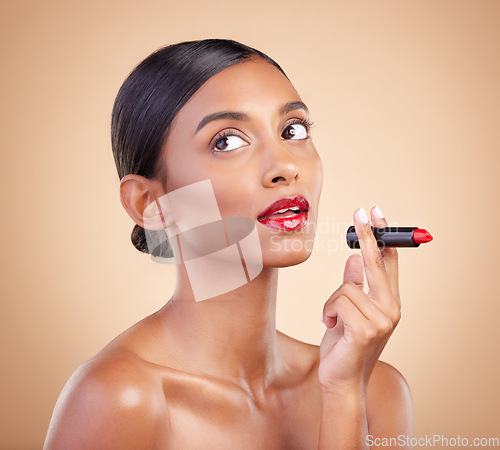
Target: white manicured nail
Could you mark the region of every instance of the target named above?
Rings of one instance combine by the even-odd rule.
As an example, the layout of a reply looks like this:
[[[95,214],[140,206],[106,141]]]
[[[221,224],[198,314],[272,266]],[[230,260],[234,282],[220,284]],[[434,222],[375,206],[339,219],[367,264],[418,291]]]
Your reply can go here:
[[[384,218],[384,216],[382,212],[378,206],[379,205],[375,206],[374,210],[378,217],[380,218]]]
[[[367,222],[368,224],[368,217],[366,212],[364,208],[360,208],[357,213],[357,215],[360,221],[366,224]]]

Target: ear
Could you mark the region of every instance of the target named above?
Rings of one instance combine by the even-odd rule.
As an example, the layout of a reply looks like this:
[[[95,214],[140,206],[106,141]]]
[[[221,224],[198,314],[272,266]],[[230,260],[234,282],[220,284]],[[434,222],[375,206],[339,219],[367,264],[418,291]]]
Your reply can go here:
[[[123,206],[131,218],[141,227],[150,230],[161,230],[173,225],[173,220],[172,215],[169,209],[167,198],[163,191],[159,181],[150,179],[139,175],[132,174],[128,174],[120,180],[120,198]]]

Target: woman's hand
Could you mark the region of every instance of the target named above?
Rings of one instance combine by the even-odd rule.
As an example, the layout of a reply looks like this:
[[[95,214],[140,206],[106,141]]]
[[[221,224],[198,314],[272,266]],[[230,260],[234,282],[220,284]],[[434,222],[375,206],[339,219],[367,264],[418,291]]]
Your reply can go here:
[[[335,392],[351,387],[365,392],[373,368],[394,329],[400,320],[401,310],[398,276],[398,257],[396,248],[379,248],[371,229],[371,225],[363,208],[359,217],[357,209],[354,214],[355,229],[360,243],[361,256],[351,254],[346,263],[343,283],[326,302],[323,311],[323,321],[327,328],[320,346],[319,382],[324,393]],[[371,211],[373,227],[388,227],[386,219],[377,216],[375,206]],[[367,295],[363,291],[363,264],[369,289]],[[364,214],[366,223],[362,219]]]

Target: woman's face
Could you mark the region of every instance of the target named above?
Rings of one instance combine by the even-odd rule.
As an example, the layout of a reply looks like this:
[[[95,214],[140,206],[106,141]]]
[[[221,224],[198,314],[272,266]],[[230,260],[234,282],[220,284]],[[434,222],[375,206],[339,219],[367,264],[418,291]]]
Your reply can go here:
[[[193,95],[176,116],[162,152],[162,165],[166,174],[166,193],[209,178],[222,217],[245,217],[254,221],[259,235],[264,266],[282,267],[297,264],[306,260],[311,255],[322,183],[322,164],[308,131],[308,113],[297,92],[287,78],[271,64],[260,58],[253,58],[246,62],[234,65],[213,76]],[[290,210],[262,218],[263,212],[281,198],[303,196],[307,202],[292,199],[291,207],[297,205],[301,208],[300,215]],[[283,203],[273,208],[284,209]]]

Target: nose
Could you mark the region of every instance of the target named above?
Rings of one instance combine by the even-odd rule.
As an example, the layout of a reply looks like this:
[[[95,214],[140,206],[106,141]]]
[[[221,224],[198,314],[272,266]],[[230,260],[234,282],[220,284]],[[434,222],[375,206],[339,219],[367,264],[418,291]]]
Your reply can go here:
[[[297,163],[290,154],[289,150],[286,145],[274,144],[272,151],[265,152],[264,156],[267,160],[265,162],[265,168],[263,175],[263,185],[266,187],[271,187],[282,184],[287,185],[297,181],[299,174],[299,168]]]

